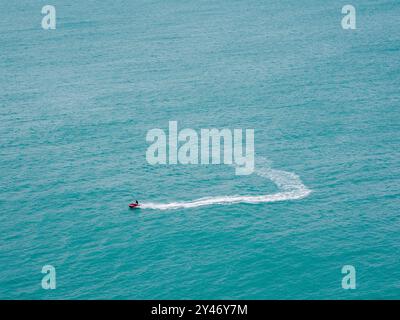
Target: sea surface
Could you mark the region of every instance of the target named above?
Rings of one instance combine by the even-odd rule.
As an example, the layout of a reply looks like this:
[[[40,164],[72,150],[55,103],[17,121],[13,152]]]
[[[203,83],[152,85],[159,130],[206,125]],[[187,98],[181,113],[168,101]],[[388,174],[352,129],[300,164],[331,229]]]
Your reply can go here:
[[[343,1],[292,0],[148,1],[51,1],[57,11],[57,30],[43,30],[41,26],[43,1],[1,1],[0,7],[0,299],[400,299],[400,2],[396,0],[351,0],[357,11],[357,30],[343,30],[341,25]],[[168,131],[168,121],[178,121],[178,129],[227,128],[255,129],[256,169],[248,176],[237,176],[232,165],[148,165],[146,133],[155,127]],[[56,267],[56,290],[42,290],[42,269],[46,264]],[[346,264],[356,268],[356,290],[343,290],[341,269]],[[127,205],[137,198],[144,208],[130,211]],[[246,201],[254,197],[261,197],[263,201]]]

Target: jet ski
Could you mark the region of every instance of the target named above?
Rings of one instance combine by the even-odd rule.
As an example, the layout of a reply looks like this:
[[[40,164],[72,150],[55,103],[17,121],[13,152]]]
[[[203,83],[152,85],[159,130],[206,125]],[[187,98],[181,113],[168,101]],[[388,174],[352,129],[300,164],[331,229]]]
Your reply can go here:
[[[136,201],[136,202],[129,204],[129,208],[133,209],[138,208],[140,208],[140,204]]]

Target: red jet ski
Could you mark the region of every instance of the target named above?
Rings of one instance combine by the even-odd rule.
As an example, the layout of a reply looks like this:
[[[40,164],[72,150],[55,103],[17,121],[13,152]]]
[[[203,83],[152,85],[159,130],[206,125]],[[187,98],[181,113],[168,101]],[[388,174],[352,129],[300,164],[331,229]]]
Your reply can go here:
[[[135,209],[136,208],[140,208],[140,206],[138,202],[134,203],[129,204],[129,208]]]

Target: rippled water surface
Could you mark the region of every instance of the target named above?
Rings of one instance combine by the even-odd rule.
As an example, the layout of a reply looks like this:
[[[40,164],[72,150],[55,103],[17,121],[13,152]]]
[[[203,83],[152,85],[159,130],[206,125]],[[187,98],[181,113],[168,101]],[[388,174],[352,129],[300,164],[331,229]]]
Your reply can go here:
[[[0,8],[0,298],[53,299],[167,299],[196,298],[300,299],[399,298],[400,286],[399,152],[400,4],[396,1],[352,1],[357,10],[357,29],[353,31],[341,29],[341,1],[142,1],[52,1],[57,10],[57,30],[46,31],[41,28],[41,1],[1,2]],[[168,129],[168,121],[177,120],[179,128],[251,128],[255,130],[256,171],[251,176],[237,176],[233,167],[220,165],[199,166],[191,165],[151,166],[146,162],[146,133],[152,128]],[[349,291],[341,289],[342,265],[353,265],[357,271],[357,289]],[[57,270],[57,290],[41,289],[42,266],[52,264]],[[143,210],[129,211],[126,205],[136,198],[144,204]]]

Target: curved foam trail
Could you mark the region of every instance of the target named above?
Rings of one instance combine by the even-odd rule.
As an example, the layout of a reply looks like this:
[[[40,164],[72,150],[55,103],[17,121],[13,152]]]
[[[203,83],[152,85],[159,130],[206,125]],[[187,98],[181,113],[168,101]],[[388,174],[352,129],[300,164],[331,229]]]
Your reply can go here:
[[[202,198],[191,201],[184,202],[158,203],[144,203],[140,206],[144,209],[169,210],[184,208],[193,208],[202,206],[244,203],[254,204],[301,199],[309,195],[312,192],[305,186],[297,175],[293,173],[269,168],[265,168],[254,172],[258,175],[269,179],[277,185],[280,190],[278,193],[255,196],[242,196],[238,195],[232,196],[222,196]]]

